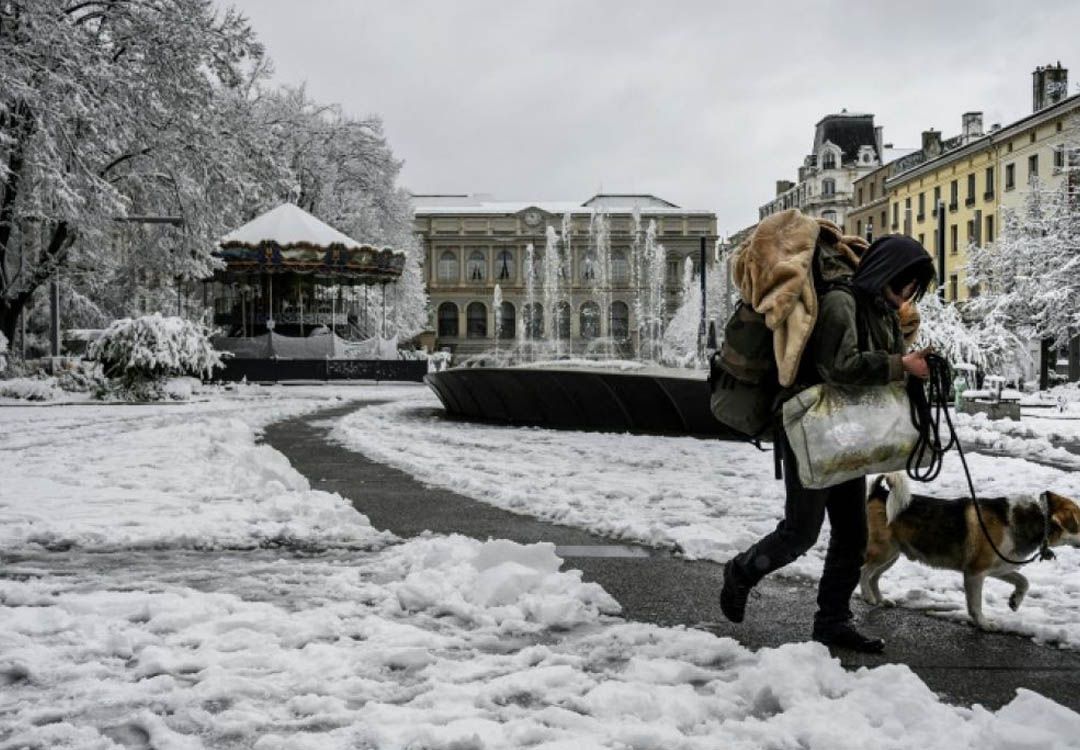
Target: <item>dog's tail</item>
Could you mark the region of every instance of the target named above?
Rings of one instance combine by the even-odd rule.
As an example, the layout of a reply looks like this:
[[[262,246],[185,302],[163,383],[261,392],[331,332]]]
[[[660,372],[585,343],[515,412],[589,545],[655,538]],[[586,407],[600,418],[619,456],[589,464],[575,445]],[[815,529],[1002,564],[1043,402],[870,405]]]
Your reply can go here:
[[[879,478],[879,483],[882,477],[889,487],[889,494],[886,504],[886,523],[890,524],[910,505],[912,497],[909,482],[904,471],[890,473]]]

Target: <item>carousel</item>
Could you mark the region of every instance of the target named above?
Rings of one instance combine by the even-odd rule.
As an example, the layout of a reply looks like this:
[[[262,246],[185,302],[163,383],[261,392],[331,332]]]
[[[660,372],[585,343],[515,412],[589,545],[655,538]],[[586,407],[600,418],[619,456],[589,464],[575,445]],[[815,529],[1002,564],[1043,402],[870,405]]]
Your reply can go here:
[[[400,358],[397,339],[386,330],[386,285],[398,281],[405,265],[404,253],[359,243],[289,202],[260,216],[223,237],[215,254],[225,264],[207,281],[208,295],[212,300],[214,325],[225,334],[214,338],[215,347],[228,354],[224,378],[230,380],[336,379],[421,380],[426,369],[426,362]]]

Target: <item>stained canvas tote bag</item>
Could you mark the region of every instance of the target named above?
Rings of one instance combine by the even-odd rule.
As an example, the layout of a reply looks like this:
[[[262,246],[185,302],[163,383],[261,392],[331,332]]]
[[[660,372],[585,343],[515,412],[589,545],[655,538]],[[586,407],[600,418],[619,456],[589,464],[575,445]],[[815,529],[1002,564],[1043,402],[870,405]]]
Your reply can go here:
[[[815,489],[829,487],[864,475],[904,470],[919,435],[911,420],[910,401],[902,382],[882,386],[840,386],[819,384],[800,392],[783,404],[783,424],[792,451],[797,463],[799,478],[804,487]]]

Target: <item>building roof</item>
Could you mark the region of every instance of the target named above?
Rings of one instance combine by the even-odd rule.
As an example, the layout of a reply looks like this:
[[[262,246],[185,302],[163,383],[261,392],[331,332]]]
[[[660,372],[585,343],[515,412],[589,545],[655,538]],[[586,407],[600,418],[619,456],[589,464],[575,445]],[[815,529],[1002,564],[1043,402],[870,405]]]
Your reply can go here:
[[[443,215],[485,214],[513,215],[531,208],[538,209],[552,215],[589,215],[599,209],[611,213],[632,213],[635,209],[653,215],[697,215],[713,217],[714,212],[702,209],[686,209],[650,194],[597,194],[583,202],[573,201],[548,201],[524,200],[510,201],[498,200],[489,195],[479,194],[470,195],[456,194],[413,194],[412,199],[415,215]]]
[[[816,125],[813,151],[816,155],[824,142],[828,141],[840,147],[844,160],[852,160],[856,157],[861,146],[867,145],[877,149],[876,136],[872,114],[851,113],[844,112],[825,116]]]

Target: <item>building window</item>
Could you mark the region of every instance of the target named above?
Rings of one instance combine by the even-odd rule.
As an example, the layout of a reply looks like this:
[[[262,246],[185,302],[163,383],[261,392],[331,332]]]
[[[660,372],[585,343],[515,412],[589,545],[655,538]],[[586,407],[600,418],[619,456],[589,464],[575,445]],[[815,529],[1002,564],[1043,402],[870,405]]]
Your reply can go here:
[[[596,276],[596,261],[591,253],[586,255],[581,264],[581,277],[585,280],[595,280]]]
[[[984,199],[989,200],[993,198],[995,190],[995,176],[994,167],[987,167],[985,171],[985,188]]]
[[[467,277],[470,281],[483,281],[485,277],[485,261],[483,253],[479,251],[473,251],[469,256],[466,269]]]
[[[832,178],[827,178],[822,181],[822,196],[826,196],[826,197],[835,195],[835,182]]]
[[[1055,173],[1061,170],[1065,167],[1065,149],[1064,145],[1055,146],[1053,153],[1053,165],[1055,169]]]
[[[666,264],[667,284],[672,285],[681,284],[680,263],[679,259],[668,259]]]
[[[987,215],[985,218],[985,223],[986,229],[985,231],[986,243],[994,243],[994,215]]]
[[[455,253],[451,251],[444,251],[440,256],[438,264],[438,280],[441,282],[454,282],[458,280],[459,273],[457,257]]]
[[[473,302],[468,305],[466,314],[467,322],[467,338],[487,338],[487,309],[484,303],[478,302]]]
[[[862,233],[862,223],[861,219],[856,221],[856,225],[855,234],[861,237]]]
[[[958,274],[951,274],[949,278],[949,299],[955,302],[958,298]]]
[[[895,230],[899,227],[899,202],[894,202],[892,206],[893,211],[892,222],[892,229]]]
[[[544,332],[543,309],[542,303],[525,304],[523,311],[525,326],[525,334],[527,338],[533,340],[541,338]]]
[[[612,282],[619,284],[624,284],[629,282],[630,272],[630,265],[625,251],[621,250],[615,250],[612,255],[611,264]]]
[[[925,234],[923,233],[919,233],[917,239],[919,244],[925,247]]]
[[[967,243],[969,244],[973,242],[975,238],[975,220],[967,220],[966,235]]]
[[[1029,143],[1034,144],[1036,141],[1036,132],[1033,132],[1029,134]]]
[[[438,336],[443,337],[457,337],[459,334],[459,312],[457,306],[452,302],[444,302],[439,306],[437,314],[437,324]]]
[[[958,250],[958,226],[954,224],[950,226],[950,250],[951,254],[957,254]]]
[[[887,220],[887,213],[883,210],[880,217],[879,234],[886,234]]]
[[[837,217],[837,213],[832,210],[827,210],[823,212],[822,217],[825,221],[836,223]]]
[[[835,155],[832,151],[829,151],[824,154],[823,158],[823,162],[822,166],[824,170],[831,170],[836,168],[836,164]]]
[[[863,197],[863,187],[859,187],[857,191],[857,203],[860,207],[864,204]]]
[[[499,252],[496,259],[497,273],[498,280],[508,280],[513,278],[513,254],[508,250],[504,249]]]
[[[976,175],[972,173],[967,176],[967,194],[965,202],[967,206],[973,206],[976,201]]]
[[[941,203],[941,189],[939,185],[934,188],[934,199],[933,208],[936,213],[938,207]]]
[[[869,185],[869,202],[873,202],[875,199],[876,185],[872,181]]]
[[[587,301],[580,307],[580,333],[582,338],[587,339],[593,339],[599,337],[600,333],[600,309],[598,303],[591,301]]]
[[[514,339],[516,335],[516,318],[514,305],[507,301],[503,301],[500,306],[499,317],[500,326],[497,336],[501,339]]]
[[[1005,170],[1005,187],[1006,191],[1015,189],[1015,164],[1011,163],[1006,165]]]
[[[567,301],[563,301],[557,304],[557,312],[556,329],[558,338],[566,340],[570,338],[572,310],[570,305]]]
[[[950,197],[949,210],[954,211],[958,209],[958,180],[952,180],[950,184]]]
[[[917,218],[918,221],[923,221],[925,216],[925,192],[920,192],[918,196],[918,200],[917,207],[918,205]]]
[[[626,303],[619,301],[615,301],[611,304],[610,313],[610,327],[611,337],[618,339],[627,339],[629,336],[629,309]]]
[[[1038,163],[1038,154],[1028,157],[1028,179],[1029,183],[1033,182],[1037,179],[1039,174]]]

